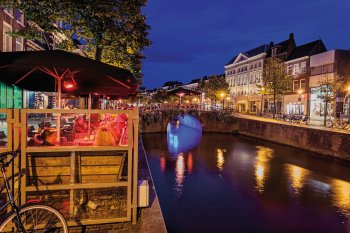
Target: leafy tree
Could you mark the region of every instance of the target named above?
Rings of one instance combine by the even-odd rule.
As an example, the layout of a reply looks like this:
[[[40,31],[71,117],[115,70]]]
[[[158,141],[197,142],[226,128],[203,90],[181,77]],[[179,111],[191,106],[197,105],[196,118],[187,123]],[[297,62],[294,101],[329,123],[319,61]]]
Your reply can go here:
[[[216,75],[214,75],[209,77],[207,82],[203,82],[200,84],[199,85],[199,89],[203,89],[207,97],[216,102],[216,101],[222,99],[222,94],[227,95],[229,86],[225,79],[225,77],[221,75],[220,76]]]
[[[264,94],[273,95],[274,108],[273,111],[273,118],[275,118],[275,114],[277,113],[277,109],[276,104],[277,100],[283,95],[289,91],[290,83],[290,77],[287,73],[286,70],[286,66],[280,59],[273,57],[268,59],[266,64],[265,64],[262,77],[263,83],[262,87],[264,91]]]
[[[163,103],[164,101],[168,101],[170,99],[168,94],[166,90],[161,90],[163,89],[159,90],[152,96],[151,102],[156,103]]]
[[[328,104],[333,102],[336,99],[337,93],[340,90],[344,83],[344,79],[343,78],[338,76],[334,77],[327,74],[325,75],[324,75],[323,79],[319,80],[317,83],[319,87],[319,95],[318,97],[323,100],[325,104],[324,115],[324,126],[326,126],[326,122],[328,114]]]
[[[59,32],[65,34],[69,39],[76,36],[86,43],[84,50],[89,57],[116,66],[128,69],[132,71],[135,77],[141,78],[141,61],[144,57],[141,51],[151,43],[147,38],[150,27],[146,24],[146,18],[141,12],[141,8],[146,5],[147,0],[78,0],[74,1],[66,0],[0,0],[0,5],[11,7],[22,10],[25,14],[27,19],[36,23],[30,24],[23,30],[15,32],[29,39],[39,39],[43,40],[43,31],[51,33],[55,33]],[[70,39],[62,42],[61,47],[70,50],[72,49],[72,43]],[[56,23],[60,22],[60,28]]]
[[[179,81],[175,80],[177,81],[168,81],[163,84],[163,87],[168,86],[179,86],[183,85],[183,83]]]

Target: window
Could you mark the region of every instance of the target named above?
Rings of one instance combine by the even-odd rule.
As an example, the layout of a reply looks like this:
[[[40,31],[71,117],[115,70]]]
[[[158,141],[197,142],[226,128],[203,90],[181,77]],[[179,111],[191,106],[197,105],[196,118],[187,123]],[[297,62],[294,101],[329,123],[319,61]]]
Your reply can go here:
[[[293,71],[293,66],[292,65],[288,65],[287,72],[289,75],[292,75]]]
[[[255,64],[254,68],[257,68],[257,64]]]
[[[7,24],[4,21],[3,24],[3,52],[11,52],[12,50],[12,37],[11,37],[5,33],[11,32],[12,30],[11,26]]]
[[[16,51],[23,51],[23,38],[16,38]]]
[[[235,74],[235,68],[232,73],[233,74]]]
[[[253,64],[251,64],[250,69],[253,69]]]
[[[301,79],[300,82],[300,89],[305,91],[306,85],[306,80],[305,79]]]
[[[273,48],[272,51],[272,57],[275,57],[277,53],[277,48]]]
[[[301,73],[304,74],[306,73],[306,62],[302,62],[301,65]]]
[[[5,13],[11,16],[13,16],[13,10],[9,8],[3,7],[5,8],[3,8]]]
[[[299,89],[299,81],[297,80],[293,80],[293,92],[297,92]]]
[[[298,75],[299,73],[299,64],[294,64],[293,76],[294,75]]]
[[[24,25],[24,14],[19,10],[15,10],[15,17],[16,21],[23,25]]]
[[[260,61],[258,67],[261,67],[262,63]]]
[[[235,86],[235,78],[233,78],[232,81],[232,86]]]

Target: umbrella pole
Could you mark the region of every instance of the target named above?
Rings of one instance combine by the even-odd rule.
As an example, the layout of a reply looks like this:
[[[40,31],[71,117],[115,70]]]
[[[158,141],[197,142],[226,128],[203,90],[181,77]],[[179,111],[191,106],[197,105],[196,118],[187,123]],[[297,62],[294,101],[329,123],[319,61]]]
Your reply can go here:
[[[56,132],[57,130],[56,138],[56,142],[59,143],[60,143],[60,130],[61,126],[60,128],[61,120],[60,122],[61,118],[61,113],[59,112],[57,117]],[[61,109],[61,77],[57,77],[58,85],[58,109]]]
[[[89,93],[88,102],[88,110],[91,110],[92,101],[91,97],[91,93]],[[89,112],[88,130],[88,134],[90,135],[90,131],[91,119],[91,115]]]

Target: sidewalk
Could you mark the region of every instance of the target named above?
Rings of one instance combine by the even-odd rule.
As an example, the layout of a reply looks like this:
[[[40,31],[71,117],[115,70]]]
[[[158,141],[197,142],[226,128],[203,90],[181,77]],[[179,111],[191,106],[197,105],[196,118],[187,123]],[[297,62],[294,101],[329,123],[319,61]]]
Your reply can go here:
[[[291,126],[309,128],[321,130],[332,132],[336,132],[346,134],[350,134],[350,131],[346,130],[331,128],[327,128],[322,125],[317,125],[319,124],[318,120],[317,122],[312,122],[311,120],[310,124],[306,125],[307,124],[298,124],[274,119],[270,118],[259,117],[257,116],[240,113],[235,117],[241,118],[254,120],[273,123],[280,124],[282,124]]]

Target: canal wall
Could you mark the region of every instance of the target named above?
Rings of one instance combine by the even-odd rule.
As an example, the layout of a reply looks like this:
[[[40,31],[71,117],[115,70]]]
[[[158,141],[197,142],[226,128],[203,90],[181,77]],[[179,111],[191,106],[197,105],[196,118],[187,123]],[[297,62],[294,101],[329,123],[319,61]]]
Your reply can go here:
[[[299,148],[318,153],[324,155],[350,161],[350,134],[345,133],[306,127],[287,124],[253,120],[254,119],[236,118],[228,122],[215,120],[203,114],[198,117],[201,122],[203,127],[203,132],[238,133],[244,135],[261,139],[277,143]],[[156,122],[150,123],[146,125],[140,125],[140,131],[143,133],[162,132],[166,132],[167,124],[169,123],[169,119],[164,118]]]

